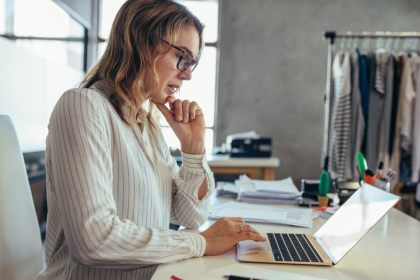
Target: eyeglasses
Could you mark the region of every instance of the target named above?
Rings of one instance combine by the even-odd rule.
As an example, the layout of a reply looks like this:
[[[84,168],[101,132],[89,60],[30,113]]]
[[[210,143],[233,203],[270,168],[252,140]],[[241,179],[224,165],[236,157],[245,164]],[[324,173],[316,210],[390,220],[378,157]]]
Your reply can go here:
[[[177,64],[177,69],[183,72],[186,70],[191,66],[191,71],[195,71],[193,70],[197,67],[199,60],[199,58],[194,59],[191,53],[176,46],[170,43],[163,39],[160,40],[169,45],[182,53]]]

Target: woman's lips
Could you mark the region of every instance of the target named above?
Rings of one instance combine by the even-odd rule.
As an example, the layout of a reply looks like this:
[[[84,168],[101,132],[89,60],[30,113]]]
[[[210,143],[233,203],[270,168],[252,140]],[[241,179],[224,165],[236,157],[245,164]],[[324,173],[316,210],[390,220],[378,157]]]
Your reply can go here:
[[[171,92],[173,93],[171,94],[174,94],[176,90],[173,86],[169,85],[167,86],[169,87]]]
[[[171,89],[170,90],[172,93],[173,95],[180,87],[180,85],[175,85],[177,84],[173,85],[169,85],[167,86]]]

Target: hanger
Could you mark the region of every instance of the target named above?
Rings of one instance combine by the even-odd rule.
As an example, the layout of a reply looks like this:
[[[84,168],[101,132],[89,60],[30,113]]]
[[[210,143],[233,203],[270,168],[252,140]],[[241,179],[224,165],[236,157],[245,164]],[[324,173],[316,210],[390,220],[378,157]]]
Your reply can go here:
[[[353,48],[354,50],[357,46],[358,41],[358,37],[355,37],[353,41]]]

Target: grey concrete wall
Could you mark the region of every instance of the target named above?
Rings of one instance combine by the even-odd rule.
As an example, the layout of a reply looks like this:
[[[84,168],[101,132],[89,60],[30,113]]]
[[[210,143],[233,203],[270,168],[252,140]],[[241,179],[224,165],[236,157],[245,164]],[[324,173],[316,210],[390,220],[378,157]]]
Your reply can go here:
[[[322,145],[323,113],[323,96],[326,80],[327,54],[327,43],[322,41],[322,30],[351,31],[420,31],[420,1],[415,0],[234,0],[221,0],[221,23],[217,121],[216,132],[216,144],[220,146],[228,134],[251,130],[255,130],[263,136],[272,136],[274,141],[274,156],[281,158],[281,166],[276,172],[277,180],[291,175],[295,182],[299,183],[302,178],[318,178],[320,174],[320,157]]]

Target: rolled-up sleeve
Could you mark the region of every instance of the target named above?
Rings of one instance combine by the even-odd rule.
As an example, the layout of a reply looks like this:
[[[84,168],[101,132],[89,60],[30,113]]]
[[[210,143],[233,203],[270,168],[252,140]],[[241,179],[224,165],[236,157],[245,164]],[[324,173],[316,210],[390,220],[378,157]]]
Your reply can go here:
[[[174,180],[172,192],[171,223],[181,225],[187,228],[197,229],[199,227],[208,219],[210,207],[210,197],[214,190],[214,177],[207,163],[206,154],[196,155],[192,154],[182,153],[182,164],[179,169],[175,160],[170,154],[168,149],[167,155],[167,159],[169,163],[171,171]],[[207,192],[201,201],[198,197],[198,191],[205,178],[206,179],[207,185]]]

